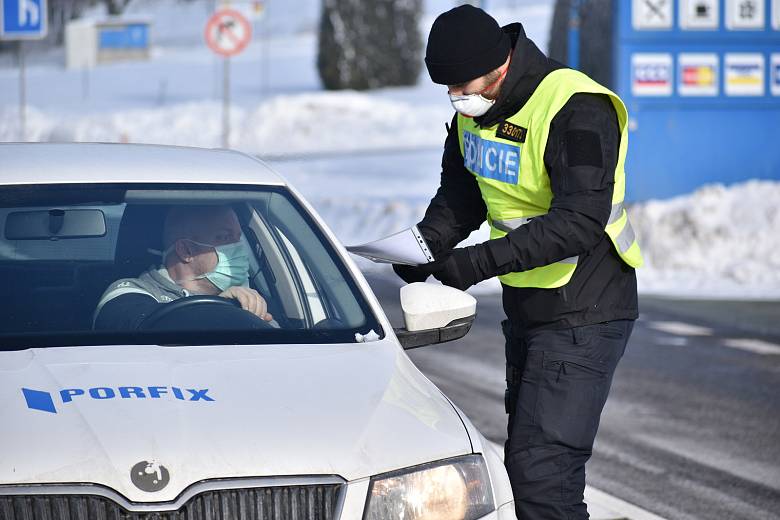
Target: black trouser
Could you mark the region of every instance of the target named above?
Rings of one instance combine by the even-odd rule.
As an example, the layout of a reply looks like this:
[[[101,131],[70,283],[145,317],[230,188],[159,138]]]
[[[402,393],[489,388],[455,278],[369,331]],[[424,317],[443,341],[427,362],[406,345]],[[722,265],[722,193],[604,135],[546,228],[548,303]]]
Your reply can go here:
[[[633,320],[619,320],[559,330],[543,330],[529,333],[513,330],[508,321],[502,322],[506,341],[507,363],[507,384],[508,439],[505,445],[505,462],[512,486],[518,520],[557,519],[588,519],[588,513],[583,498],[585,483],[585,464],[590,457],[602,410],[606,400],[616,366],[623,354],[634,324]]]

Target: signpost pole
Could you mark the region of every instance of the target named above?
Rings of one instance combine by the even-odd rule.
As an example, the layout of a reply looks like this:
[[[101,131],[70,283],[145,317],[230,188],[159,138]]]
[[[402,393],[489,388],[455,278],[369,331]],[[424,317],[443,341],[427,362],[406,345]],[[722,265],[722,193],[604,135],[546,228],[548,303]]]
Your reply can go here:
[[[21,142],[26,142],[26,74],[25,59],[23,41],[19,39],[18,44],[19,77],[19,106],[20,126],[19,133]]]
[[[567,50],[567,65],[573,69],[579,69],[580,39],[580,11],[582,0],[570,0],[569,22]]]
[[[268,16],[267,10],[270,7],[265,7],[266,11],[261,21],[262,27],[263,39],[261,43],[262,47],[262,52],[261,56],[262,62],[263,80],[261,92],[266,96],[269,96],[270,73],[270,42],[268,38],[269,34],[268,26],[266,21]]]
[[[22,142],[27,141],[26,122],[26,73],[24,47],[23,39],[41,39],[46,37],[48,25],[47,16],[47,0],[0,0],[0,40],[17,40],[17,55],[19,70],[19,137]]]
[[[230,9],[222,9],[214,13],[207,23],[205,31],[206,42],[213,51],[223,57],[223,80],[222,91],[223,96],[222,119],[222,148],[230,148],[230,57],[239,53],[247,46],[251,38],[251,27],[247,19],[238,12]]]
[[[226,56],[223,59],[223,105],[222,138],[222,148],[230,148],[230,58]]]

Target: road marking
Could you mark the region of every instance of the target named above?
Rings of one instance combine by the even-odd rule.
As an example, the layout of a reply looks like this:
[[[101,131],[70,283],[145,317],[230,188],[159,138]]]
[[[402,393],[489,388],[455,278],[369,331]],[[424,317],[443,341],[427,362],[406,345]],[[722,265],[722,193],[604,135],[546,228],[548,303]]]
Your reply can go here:
[[[672,337],[662,337],[654,338],[654,343],[659,345],[674,346],[684,346],[689,343],[686,337],[696,336],[700,337],[713,336],[715,332],[711,328],[699,326],[682,322],[672,321],[652,321],[647,324],[649,328],[672,335]],[[722,340],[722,345],[724,346],[762,355],[780,355],[780,345],[759,339],[747,338],[727,338]]]
[[[754,353],[766,355],[780,355],[780,345],[757,339],[743,338],[729,338],[723,340],[723,345],[727,347],[738,349]]]
[[[674,336],[664,336],[660,337],[654,338],[654,343],[658,345],[671,346],[686,346],[688,343],[688,339],[684,337]]]
[[[682,322],[670,321],[653,321],[648,323],[648,327],[662,332],[682,336],[713,336],[713,330],[709,328],[690,324]]]

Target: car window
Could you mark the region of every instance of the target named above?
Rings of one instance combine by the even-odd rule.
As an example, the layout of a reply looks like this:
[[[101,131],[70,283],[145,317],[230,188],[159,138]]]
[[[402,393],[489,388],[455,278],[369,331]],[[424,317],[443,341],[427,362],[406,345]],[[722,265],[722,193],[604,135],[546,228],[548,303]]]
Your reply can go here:
[[[286,188],[206,185],[73,185],[0,187],[0,282],[5,287],[0,330],[0,349],[25,348],[29,346],[104,345],[135,343],[164,344],[237,344],[350,342],[372,330],[382,335],[381,327],[343,262],[312,218]],[[268,316],[262,319],[241,307],[239,297],[218,298],[232,292],[257,295],[266,303]]]

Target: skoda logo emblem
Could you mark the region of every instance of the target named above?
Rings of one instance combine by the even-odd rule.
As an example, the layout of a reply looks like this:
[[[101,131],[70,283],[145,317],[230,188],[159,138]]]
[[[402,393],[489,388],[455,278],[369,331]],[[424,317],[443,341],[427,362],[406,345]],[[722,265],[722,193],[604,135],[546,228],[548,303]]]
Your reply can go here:
[[[134,465],[131,470],[131,480],[134,485],[141,490],[147,492],[156,492],[161,490],[166,487],[170,480],[169,472],[166,468],[155,461],[143,461]]]

